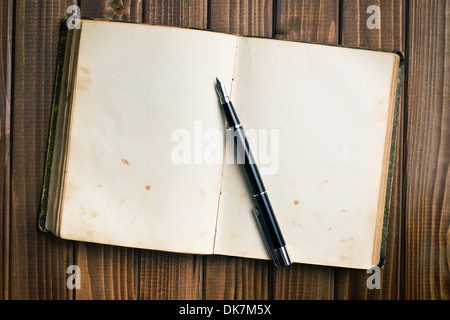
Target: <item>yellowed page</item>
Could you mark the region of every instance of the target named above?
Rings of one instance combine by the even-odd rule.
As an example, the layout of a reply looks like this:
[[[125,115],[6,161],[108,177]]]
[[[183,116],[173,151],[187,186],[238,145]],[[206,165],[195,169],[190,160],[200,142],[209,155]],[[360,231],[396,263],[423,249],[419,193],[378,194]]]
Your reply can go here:
[[[214,88],[216,75],[229,85],[231,81],[235,52],[235,37],[202,31],[144,25],[90,21],[83,21],[81,37],[66,179],[62,212],[60,236],[69,239],[179,252],[212,253],[222,168],[221,162],[209,164],[195,159],[193,147],[205,146],[208,130],[223,130],[224,120],[217,106],[217,98]],[[178,161],[181,153],[178,147],[186,142],[192,152],[189,163]],[[182,133],[190,134],[191,141],[182,138]],[[219,147],[223,149],[223,141],[218,140]]]
[[[392,79],[396,58],[393,54],[280,41],[242,38],[239,43],[232,93],[232,100],[244,127],[256,140],[249,139],[254,155],[260,166],[264,181],[292,260],[296,262],[363,268],[371,267],[378,214],[385,204],[379,204],[380,183],[385,183],[382,178],[386,139],[390,124]],[[268,258],[252,212],[253,202],[243,172],[233,163],[225,166],[215,247],[215,253],[260,258]],[[261,147],[261,143],[267,147],[268,153]]]

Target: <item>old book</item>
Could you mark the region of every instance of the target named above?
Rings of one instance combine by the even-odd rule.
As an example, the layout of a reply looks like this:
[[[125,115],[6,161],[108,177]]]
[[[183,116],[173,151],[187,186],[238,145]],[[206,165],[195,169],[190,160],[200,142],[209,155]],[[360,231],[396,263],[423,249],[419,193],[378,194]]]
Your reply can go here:
[[[65,239],[139,248],[196,254],[218,254],[260,259],[269,259],[252,212],[253,198],[240,166],[235,161],[233,145],[227,137],[224,117],[214,88],[216,76],[225,84],[244,127],[270,197],[293,262],[366,269],[378,264],[382,256],[397,124],[397,96],[403,56],[397,53],[239,36],[208,31],[83,19],[80,29],[65,30],[62,35],[60,61],[54,101],[39,226],[43,230]]]

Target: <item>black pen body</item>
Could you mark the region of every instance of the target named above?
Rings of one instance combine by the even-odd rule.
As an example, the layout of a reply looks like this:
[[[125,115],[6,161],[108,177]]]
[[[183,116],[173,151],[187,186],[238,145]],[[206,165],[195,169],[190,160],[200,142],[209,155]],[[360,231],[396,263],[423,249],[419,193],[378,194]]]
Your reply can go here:
[[[228,124],[233,131],[234,135],[234,140],[237,150],[238,164],[242,164],[252,189],[257,206],[253,211],[256,221],[262,235],[263,240],[272,259],[276,267],[281,266],[285,267],[290,265],[291,261],[286,248],[286,244],[277,221],[263,182],[246,137],[244,130],[241,125],[235,110],[229,98],[226,93],[226,89],[216,77],[216,90]]]
[[[252,153],[243,128],[240,123],[231,101],[225,101],[221,104],[224,111],[229,127],[234,130],[234,137],[238,158],[238,164],[242,164],[253,192],[256,203],[260,214],[262,227],[267,234],[268,245],[274,249],[284,247],[286,244],[276,218],[266,190],[258,168]]]

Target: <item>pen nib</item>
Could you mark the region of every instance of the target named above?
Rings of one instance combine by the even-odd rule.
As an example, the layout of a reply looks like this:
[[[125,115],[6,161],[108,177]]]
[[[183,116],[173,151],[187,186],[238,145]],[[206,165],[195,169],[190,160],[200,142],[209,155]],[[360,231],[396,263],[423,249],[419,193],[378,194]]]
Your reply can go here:
[[[221,104],[223,104],[228,101],[229,101],[229,99],[227,95],[225,87],[222,85],[218,78],[216,78],[216,91],[219,97]]]

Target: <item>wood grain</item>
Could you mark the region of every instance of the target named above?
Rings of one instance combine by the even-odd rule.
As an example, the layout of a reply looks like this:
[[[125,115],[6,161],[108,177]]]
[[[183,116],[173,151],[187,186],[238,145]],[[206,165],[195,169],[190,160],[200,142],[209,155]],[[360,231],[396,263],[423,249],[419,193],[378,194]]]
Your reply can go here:
[[[80,289],[75,290],[75,299],[82,300],[92,299],[97,300],[137,299],[139,286],[138,282],[139,276],[138,262],[139,250],[127,248],[89,243],[76,242],[74,252],[74,264],[80,268]]]
[[[10,132],[11,110],[12,61],[11,57],[12,53],[13,8],[13,1],[3,1],[0,6],[0,41],[1,45],[0,56],[0,177],[1,181],[0,186],[0,203],[1,213],[0,218],[2,222],[0,230],[0,301],[9,296],[9,258],[10,252],[9,241],[10,205],[9,199],[10,193]]]
[[[389,216],[385,267],[381,269],[381,289],[367,289],[367,281],[370,275],[364,270],[336,269],[336,299],[397,299],[400,291],[398,285],[400,280],[399,276],[400,237],[402,213],[403,179],[403,142],[404,138],[403,131],[404,110],[403,103],[404,99],[401,98],[399,114],[400,114],[398,132],[396,139],[396,149],[391,196],[391,204],[389,210]],[[404,1],[400,0],[344,0],[341,14],[343,18],[342,25],[342,44],[348,46],[364,47],[375,49],[396,50],[403,51],[403,40],[402,27],[404,23],[403,19]],[[372,15],[366,11],[370,5],[378,5],[381,11],[381,29],[368,29],[366,20]]]
[[[405,299],[450,299],[450,173],[449,169],[450,155],[450,3],[444,0],[426,1],[411,0],[407,14],[409,19],[408,37],[409,41],[408,94],[408,102],[407,153],[405,209],[404,240],[403,246],[404,258],[401,271],[404,276],[402,285]]]
[[[75,251],[75,264],[80,268],[81,288],[75,291],[75,299],[80,300],[91,300],[89,299],[101,300],[136,299],[138,294],[138,286],[136,282],[138,277],[136,250],[112,246],[89,243],[77,243]]]
[[[335,0],[281,0],[277,2],[276,14],[275,33],[274,37],[281,39],[328,44],[338,44],[339,23],[338,19],[339,7],[339,1]]]
[[[87,17],[98,18],[115,21],[125,21],[142,22],[142,0],[98,0],[94,1],[90,0],[79,0],[79,5],[81,9],[81,17]]]
[[[278,268],[273,271],[273,282],[272,295],[273,299],[282,300],[329,300],[334,298],[334,269],[330,267],[326,267],[300,264],[293,264],[286,270]]]
[[[264,261],[251,259],[245,259],[223,256],[205,257],[204,294],[205,299],[214,300],[218,300],[229,299],[238,300],[269,299],[269,274],[268,261]]]
[[[206,29],[207,27],[207,0],[178,1],[174,0],[165,0],[161,1],[151,0],[145,0],[144,5],[144,22],[156,25],[162,25],[193,28]]]
[[[273,1],[269,0],[257,0],[253,1],[239,0],[210,0],[210,7],[209,28],[216,31],[249,36],[253,36],[272,37],[273,29]]]
[[[142,250],[140,258],[140,272],[139,283],[140,299],[157,299],[161,300],[186,299],[190,300],[201,299],[202,295],[203,267],[203,256]]]
[[[11,212],[10,222],[9,299],[66,299],[72,297],[72,292],[68,291],[66,285],[66,269],[72,262],[72,248],[69,243],[38,231],[37,222],[43,182],[44,162],[47,148],[48,132],[51,109],[58,49],[60,24],[65,15],[66,9],[70,1],[46,1],[32,2],[15,0],[14,15],[14,42],[13,85],[11,137]]]
[[[363,47],[375,49],[401,50],[404,39],[403,30],[404,21],[403,20],[403,11],[405,7],[405,0],[343,0],[341,9],[342,23],[342,44],[352,46]],[[379,6],[381,14],[381,29],[369,29],[367,25],[368,20],[374,13],[367,13],[369,7],[374,5]]]

